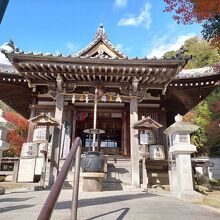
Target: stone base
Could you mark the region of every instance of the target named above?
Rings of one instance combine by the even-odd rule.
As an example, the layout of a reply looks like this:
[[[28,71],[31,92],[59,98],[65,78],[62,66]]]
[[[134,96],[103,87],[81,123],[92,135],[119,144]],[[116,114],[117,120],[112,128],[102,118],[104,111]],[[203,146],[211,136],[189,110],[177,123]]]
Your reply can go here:
[[[45,187],[43,186],[34,186],[34,191],[40,191],[45,190]]]
[[[194,202],[203,202],[203,195],[195,191],[191,191],[189,192],[180,192],[176,193],[176,196],[180,199],[185,200],[183,201]]]
[[[6,194],[5,193],[5,188],[0,187],[0,195]]]
[[[84,172],[86,173],[82,173],[83,179],[83,184],[82,191],[87,192],[98,192],[102,191],[102,178],[106,177],[108,175],[105,173],[98,173],[88,172]]]

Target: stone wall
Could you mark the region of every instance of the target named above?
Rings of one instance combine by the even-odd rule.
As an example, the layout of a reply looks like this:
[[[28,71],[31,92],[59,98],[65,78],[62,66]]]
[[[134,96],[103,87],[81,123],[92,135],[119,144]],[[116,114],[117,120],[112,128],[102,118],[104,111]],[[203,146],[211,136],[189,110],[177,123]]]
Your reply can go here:
[[[213,162],[214,163],[214,167],[210,167],[209,170],[209,178],[212,179],[219,179],[220,181],[220,157],[211,157],[213,158],[209,158],[210,162]]]

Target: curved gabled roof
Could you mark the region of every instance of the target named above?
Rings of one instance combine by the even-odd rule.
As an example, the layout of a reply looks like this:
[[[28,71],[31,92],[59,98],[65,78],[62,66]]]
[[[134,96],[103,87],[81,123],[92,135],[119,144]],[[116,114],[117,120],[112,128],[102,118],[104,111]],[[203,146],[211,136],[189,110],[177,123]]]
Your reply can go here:
[[[5,55],[5,54],[0,51],[0,73],[6,73],[15,74],[19,74],[15,67],[13,66]],[[13,49],[10,44],[11,42],[7,43],[6,43],[1,46],[0,45],[0,50],[14,51],[13,50]]]
[[[96,33],[94,38],[91,43],[77,53],[76,54],[77,57],[86,56],[90,57],[105,58],[109,57],[126,58],[127,56],[120,51],[119,50],[117,47],[112,44],[108,38],[107,34],[102,23],[100,25]]]

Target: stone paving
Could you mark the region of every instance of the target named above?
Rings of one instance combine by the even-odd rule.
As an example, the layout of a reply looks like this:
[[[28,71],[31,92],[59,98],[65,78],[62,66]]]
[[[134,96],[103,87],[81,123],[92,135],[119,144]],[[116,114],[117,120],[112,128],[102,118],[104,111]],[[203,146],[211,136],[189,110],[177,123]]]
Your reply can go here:
[[[87,220],[91,220],[93,219],[98,220],[102,219],[107,220],[155,220],[159,219],[168,220],[215,220],[220,219],[220,213],[208,208],[179,200],[171,196],[169,193],[165,194],[155,194],[138,191],[134,192],[130,191],[105,191],[107,192],[91,193],[80,192],[79,197],[78,219]],[[35,191],[20,189],[15,190],[17,191],[12,191],[0,196],[0,219],[3,220],[34,220],[36,219],[49,192],[50,191]],[[62,190],[62,192],[56,206],[51,219],[64,220],[70,219],[71,200],[72,190],[68,189]]]

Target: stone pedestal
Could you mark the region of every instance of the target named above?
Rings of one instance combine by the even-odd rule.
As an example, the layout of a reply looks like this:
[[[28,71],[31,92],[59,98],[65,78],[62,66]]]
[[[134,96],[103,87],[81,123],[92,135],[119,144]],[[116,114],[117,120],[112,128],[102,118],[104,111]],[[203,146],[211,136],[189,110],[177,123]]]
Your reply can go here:
[[[203,201],[203,196],[199,193],[193,190],[192,168],[191,161],[191,154],[196,151],[196,146],[190,143],[190,133],[191,133],[198,129],[198,126],[182,121],[182,116],[178,114],[175,118],[175,123],[169,127],[163,132],[169,136],[169,140],[170,146],[169,150],[170,166],[169,175],[170,187],[170,191],[175,194],[179,198],[188,201],[192,202],[193,201]]]
[[[86,173],[82,173],[83,179],[83,191],[86,192],[98,192],[102,191],[102,179],[106,177],[108,175],[105,173],[100,173],[96,172],[98,173],[90,172],[84,172]]]
[[[10,146],[6,141],[7,134],[8,130],[12,130],[16,128],[16,126],[15,126],[9,122],[5,119],[4,120],[3,113],[2,109],[0,109],[0,168],[1,166],[1,161],[2,155],[2,151],[9,149]],[[5,193],[5,189],[4,188],[0,188],[0,195]]]
[[[172,192],[176,194],[178,198],[189,201],[199,201],[203,200],[203,196],[199,193],[193,190],[192,170],[191,159],[191,153],[195,152],[197,148],[193,145],[185,145],[183,146],[175,146],[171,147],[170,152],[170,153],[175,154],[176,158],[176,172],[171,172],[171,176],[170,177],[172,182],[172,186],[171,188]]]

